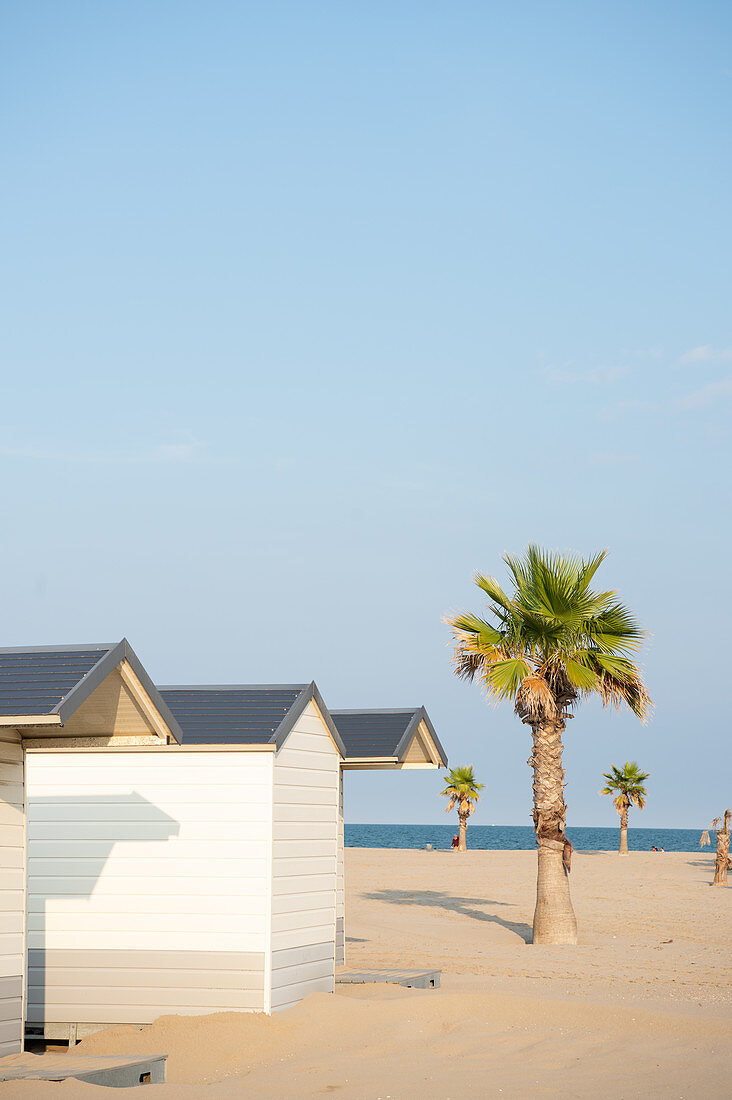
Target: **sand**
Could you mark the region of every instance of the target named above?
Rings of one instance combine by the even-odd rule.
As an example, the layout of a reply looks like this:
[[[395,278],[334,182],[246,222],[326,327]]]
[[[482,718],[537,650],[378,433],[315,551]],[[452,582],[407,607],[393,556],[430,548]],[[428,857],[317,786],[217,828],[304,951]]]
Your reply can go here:
[[[421,991],[384,986],[340,987],[336,995],[316,994],[292,1010],[270,1017],[231,1013],[202,1017],[165,1017],[143,1031],[115,1027],[82,1041],[77,1053],[168,1053],[168,1084],[138,1090],[108,1090],[71,1081],[58,1085],[33,1083],[0,1085],[0,1096],[63,1100],[140,1095],[163,1100],[336,1097],[375,1100],[464,1100],[464,1096],[515,1098],[534,1096],[611,1098],[720,1098],[732,1095],[732,888],[711,890],[712,857],[673,853],[574,853],[572,885],[581,943],[572,949],[527,946],[532,914],[536,855],[531,852],[424,852],[349,849],[346,854],[348,962],[353,967],[427,967],[443,969],[441,990]]]

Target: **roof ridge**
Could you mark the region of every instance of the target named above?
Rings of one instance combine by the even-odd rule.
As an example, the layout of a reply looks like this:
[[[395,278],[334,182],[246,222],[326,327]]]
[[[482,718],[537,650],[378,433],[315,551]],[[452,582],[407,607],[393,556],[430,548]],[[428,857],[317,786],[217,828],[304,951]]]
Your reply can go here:
[[[172,691],[223,691],[246,690],[290,690],[299,692],[308,687],[310,683],[286,684],[278,684],[235,684],[169,685],[156,685],[159,692]]]
[[[0,647],[0,654],[27,653],[72,653],[102,651],[111,651],[119,642],[111,643],[95,643],[67,645],[58,645],[30,646],[12,647]]]
[[[329,708],[332,715],[338,714],[343,715],[355,715],[360,714],[372,716],[373,715],[380,715],[415,714],[422,707],[412,707],[408,708],[361,708],[351,709]]]

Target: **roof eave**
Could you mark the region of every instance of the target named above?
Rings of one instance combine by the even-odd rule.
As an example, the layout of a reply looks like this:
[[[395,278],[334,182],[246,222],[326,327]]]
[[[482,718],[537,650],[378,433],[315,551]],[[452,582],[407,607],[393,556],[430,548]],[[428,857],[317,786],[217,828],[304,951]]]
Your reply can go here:
[[[57,728],[62,726],[62,722],[59,714],[44,714],[40,715],[12,715],[0,716],[0,728],[43,728],[52,727]]]
[[[382,757],[353,757],[343,759],[341,766],[345,770],[383,770],[387,769],[396,770],[400,769],[400,763],[397,757],[392,756]]]

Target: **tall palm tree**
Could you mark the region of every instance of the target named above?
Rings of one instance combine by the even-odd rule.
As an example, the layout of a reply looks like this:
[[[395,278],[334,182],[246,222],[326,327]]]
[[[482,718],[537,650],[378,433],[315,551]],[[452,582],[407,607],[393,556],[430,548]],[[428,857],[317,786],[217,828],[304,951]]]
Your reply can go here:
[[[459,819],[459,840],[458,851],[467,851],[467,831],[468,819],[474,812],[484,785],[475,779],[472,765],[453,768],[444,778],[447,787],[440,794],[450,799],[446,812],[450,812],[456,805]]]
[[[571,708],[583,697],[597,695],[605,705],[626,705],[644,722],[652,705],[633,657],[645,635],[627,609],[618,600],[615,591],[593,592],[589,585],[606,555],[605,550],[588,560],[549,552],[532,545],[522,557],[504,556],[512,584],[512,595],[507,595],[495,579],[478,574],[474,580],[489,599],[491,622],[467,612],[448,618],[455,640],[454,666],[457,676],[471,681],[477,678],[493,701],[513,699],[517,715],[532,729],[533,747],[529,763],[533,770],[533,819],[538,849],[537,899],[533,925],[533,942],[543,944],[577,943],[577,931],[567,877],[571,848],[565,836],[566,820],[562,737]]]
[[[601,791],[602,795],[616,795],[613,802],[620,817],[620,837],[619,854],[628,855],[627,833],[628,829],[628,813],[630,805],[635,805],[640,809],[644,809],[647,792],[643,783],[649,778],[650,773],[642,773],[637,762],[626,762],[622,770],[612,764],[610,773],[602,773],[608,784]]]
[[[732,810],[726,809],[723,815],[714,819],[709,827],[716,832],[716,848],[715,871],[713,886],[727,886],[727,873],[729,861],[730,835],[730,821],[732,817]],[[708,830],[704,830],[700,839],[700,847],[710,844],[709,834]]]

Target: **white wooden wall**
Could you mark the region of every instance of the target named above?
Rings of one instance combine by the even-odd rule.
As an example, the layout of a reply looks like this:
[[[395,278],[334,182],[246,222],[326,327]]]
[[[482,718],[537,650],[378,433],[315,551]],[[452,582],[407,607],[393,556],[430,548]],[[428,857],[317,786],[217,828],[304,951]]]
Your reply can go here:
[[[288,1007],[314,991],[334,991],[336,892],[338,829],[339,753],[315,705],[312,701],[307,707],[277,754],[274,767],[274,798],[272,912],[272,1010]]]
[[[339,768],[339,801],[338,824],[337,875],[336,916],[336,949],[335,956],[336,966],[345,965],[345,878],[344,855],[344,782],[343,769]]]
[[[0,732],[0,1057],[22,1051],[23,1038],[24,919],[25,915],[23,752],[19,732],[3,728]]]
[[[269,933],[273,753],[269,752],[189,752],[168,748],[157,751],[27,752],[28,846],[28,1022],[45,1025],[50,1035],[57,1024],[146,1023],[165,1013],[195,1014],[225,1010],[266,1008],[265,956]]]

